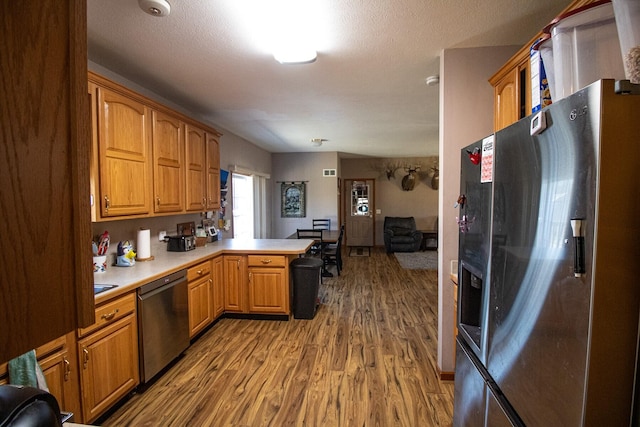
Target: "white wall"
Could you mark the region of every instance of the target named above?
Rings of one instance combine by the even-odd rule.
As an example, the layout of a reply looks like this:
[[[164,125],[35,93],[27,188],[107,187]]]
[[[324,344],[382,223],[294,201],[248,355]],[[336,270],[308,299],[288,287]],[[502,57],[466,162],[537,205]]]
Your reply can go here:
[[[457,210],[453,207],[459,195],[460,149],[465,146],[493,132],[493,89],[487,81],[521,46],[504,46],[485,48],[447,49],[442,52],[440,66],[440,141],[439,145],[440,165],[439,233],[438,306],[439,319],[438,324],[438,367],[441,372],[453,372],[455,368],[454,315],[454,288],[449,276],[451,260],[457,260],[458,252],[458,230],[456,222]]]
[[[311,228],[313,218],[331,218],[331,229],[339,229],[338,219],[339,211],[337,183],[337,177],[322,177],[323,169],[336,169],[339,175],[338,152],[320,152],[318,153],[272,153],[272,172],[271,181],[272,195],[272,238],[285,238],[295,232],[297,228]],[[281,218],[281,182],[292,182],[306,181],[306,218]]]

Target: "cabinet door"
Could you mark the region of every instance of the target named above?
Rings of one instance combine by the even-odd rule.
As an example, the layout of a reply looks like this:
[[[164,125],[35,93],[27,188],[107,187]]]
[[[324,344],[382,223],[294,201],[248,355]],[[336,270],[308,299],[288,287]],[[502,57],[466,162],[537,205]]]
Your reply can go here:
[[[83,249],[91,237],[89,194],[90,111],[87,84],[87,56],[86,1],[63,2],[56,0],[43,0],[36,2],[3,2],[0,9],[3,33],[0,66],[0,181],[0,203],[2,214],[0,233],[6,240],[19,229],[21,234],[32,233],[32,237],[13,238],[2,245],[0,252],[0,291],[2,309],[0,313],[0,360],[9,360],[92,321],[94,296],[91,287],[90,252]]]
[[[105,327],[82,339],[78,343],[79,356],[81,367],[81,383],[84,423],[91,422],[135,387],[139,382],[137,328],[134,314],[130,314],[117,322]]]
[[[151,151],[148,124],[150,113],[146,106],[134,99],[109,90],[105,88],[98,88],[98,138],[99,160],[99,179],[101,210],[102,217],[142,214],[150,214],[151,164]]]
[[[288,314],[288,297],[286,275],[286,269],[283,267],[251,267],[249,270],[249,283],[248,287],[249,293],[249,312],[270,314],[275,313],[284,314]]]
[[[206,133],[206,157],[207,179],[206,192],[207,190],[207,210],[220,209],[220,174],[219,143],[216,135]]]
[[[153,167],[154,173],[154,212],[158,213],[175,212],[183,212],[185,203],[184,192],[184,140],[183,136],[184,128],[183,123],[178,119],[162,112],[153,111],[152,116]]]
[[[55,351],[39,359],[38,361],[43,372],[49,392],[56,398],[62,411],[74,412],[76,419],[81,419],[79,392],[79,388],[78,365],[76,355],[74,333],[70,332],[66,337],[62,337],[62,346]]]
[[[196,127],[187,124],[185,128],[186,162],[186,186],[187,196],[186,209],[189,211],[204,211],[206,208],[206,192],[205,188],[206,182],[206,143],[204,131]]]
[[[225,279],[224,288],[224,305],[226,311],[237,312],[241,312],[246,311],[245,306],[246,280],[246,262],[243,256],[224,255],[224,275]]]
[[[212,260],[212,290],[213,318],[215,319],[222,315],[225,309],[224,292],[224,266],[223,257],[219,256]]]
[[[208,273],[206,276],[189,283],[188,288],[189,323],[190,333],[190,337],[192,337],[209,325],[213,319],[212,310],[212,279]]]
[[[496,131],[501,129],[517,121],[519,114],[519,108],[518,104],[519,94],[519,72],[516,67],[498,82],[494,89],[495,98],[494,127]]]

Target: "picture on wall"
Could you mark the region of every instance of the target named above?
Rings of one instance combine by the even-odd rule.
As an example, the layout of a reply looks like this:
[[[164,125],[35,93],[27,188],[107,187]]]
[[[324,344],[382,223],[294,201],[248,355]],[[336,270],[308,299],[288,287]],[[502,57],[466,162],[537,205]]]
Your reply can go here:
[[[281,217],[286,218],[301,218],[306,217],[305,204],[305,183],[301,182],[297,183],[293,182],[283,182],[281,185]]]

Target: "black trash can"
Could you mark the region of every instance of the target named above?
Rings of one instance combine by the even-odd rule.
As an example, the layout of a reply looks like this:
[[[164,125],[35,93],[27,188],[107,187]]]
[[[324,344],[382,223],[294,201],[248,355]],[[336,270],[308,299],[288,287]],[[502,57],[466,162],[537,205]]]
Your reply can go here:
[[[291,262],[290,266],[291,270],[293,285],[293,308],[294,318],[301,319],[313,319],[316,311],[318,294],[321,277],[321,271],[323,264],[322,260],[315,258],[297,258]]]

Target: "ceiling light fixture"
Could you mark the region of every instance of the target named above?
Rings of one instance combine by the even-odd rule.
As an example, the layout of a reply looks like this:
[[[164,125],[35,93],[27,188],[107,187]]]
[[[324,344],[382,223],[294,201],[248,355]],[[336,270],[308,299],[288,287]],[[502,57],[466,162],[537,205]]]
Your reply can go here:
[[[427,86],[434,86],[438,84],[439,82],[439,75],[433,75],[426,78],[425,82]]]
[[[323,143],[323,142],[327,141],[327,139],[319,138],[312,138],[311,141],[312,145],[316,147],[320,147]]]
[[[274,57],[280,64],[302,64],[315,62],[318,53],[313,49],[306,46],[283,46],[274,52]]]
[[[149,14],[156,17],[164,17],[169,15],[171,7],[168,1],[164,0],[138,0],[139,7],[144,11]]]
[[[282,64],[300,64],[311,63],[316,60],[317,54],[315,47],[314,38],[315,19],[308,7],[306,7],[307,2],[301,2],[297,0],[281,0],[270,3],[273,13],[271,22],[272,52],[276,60]]]

